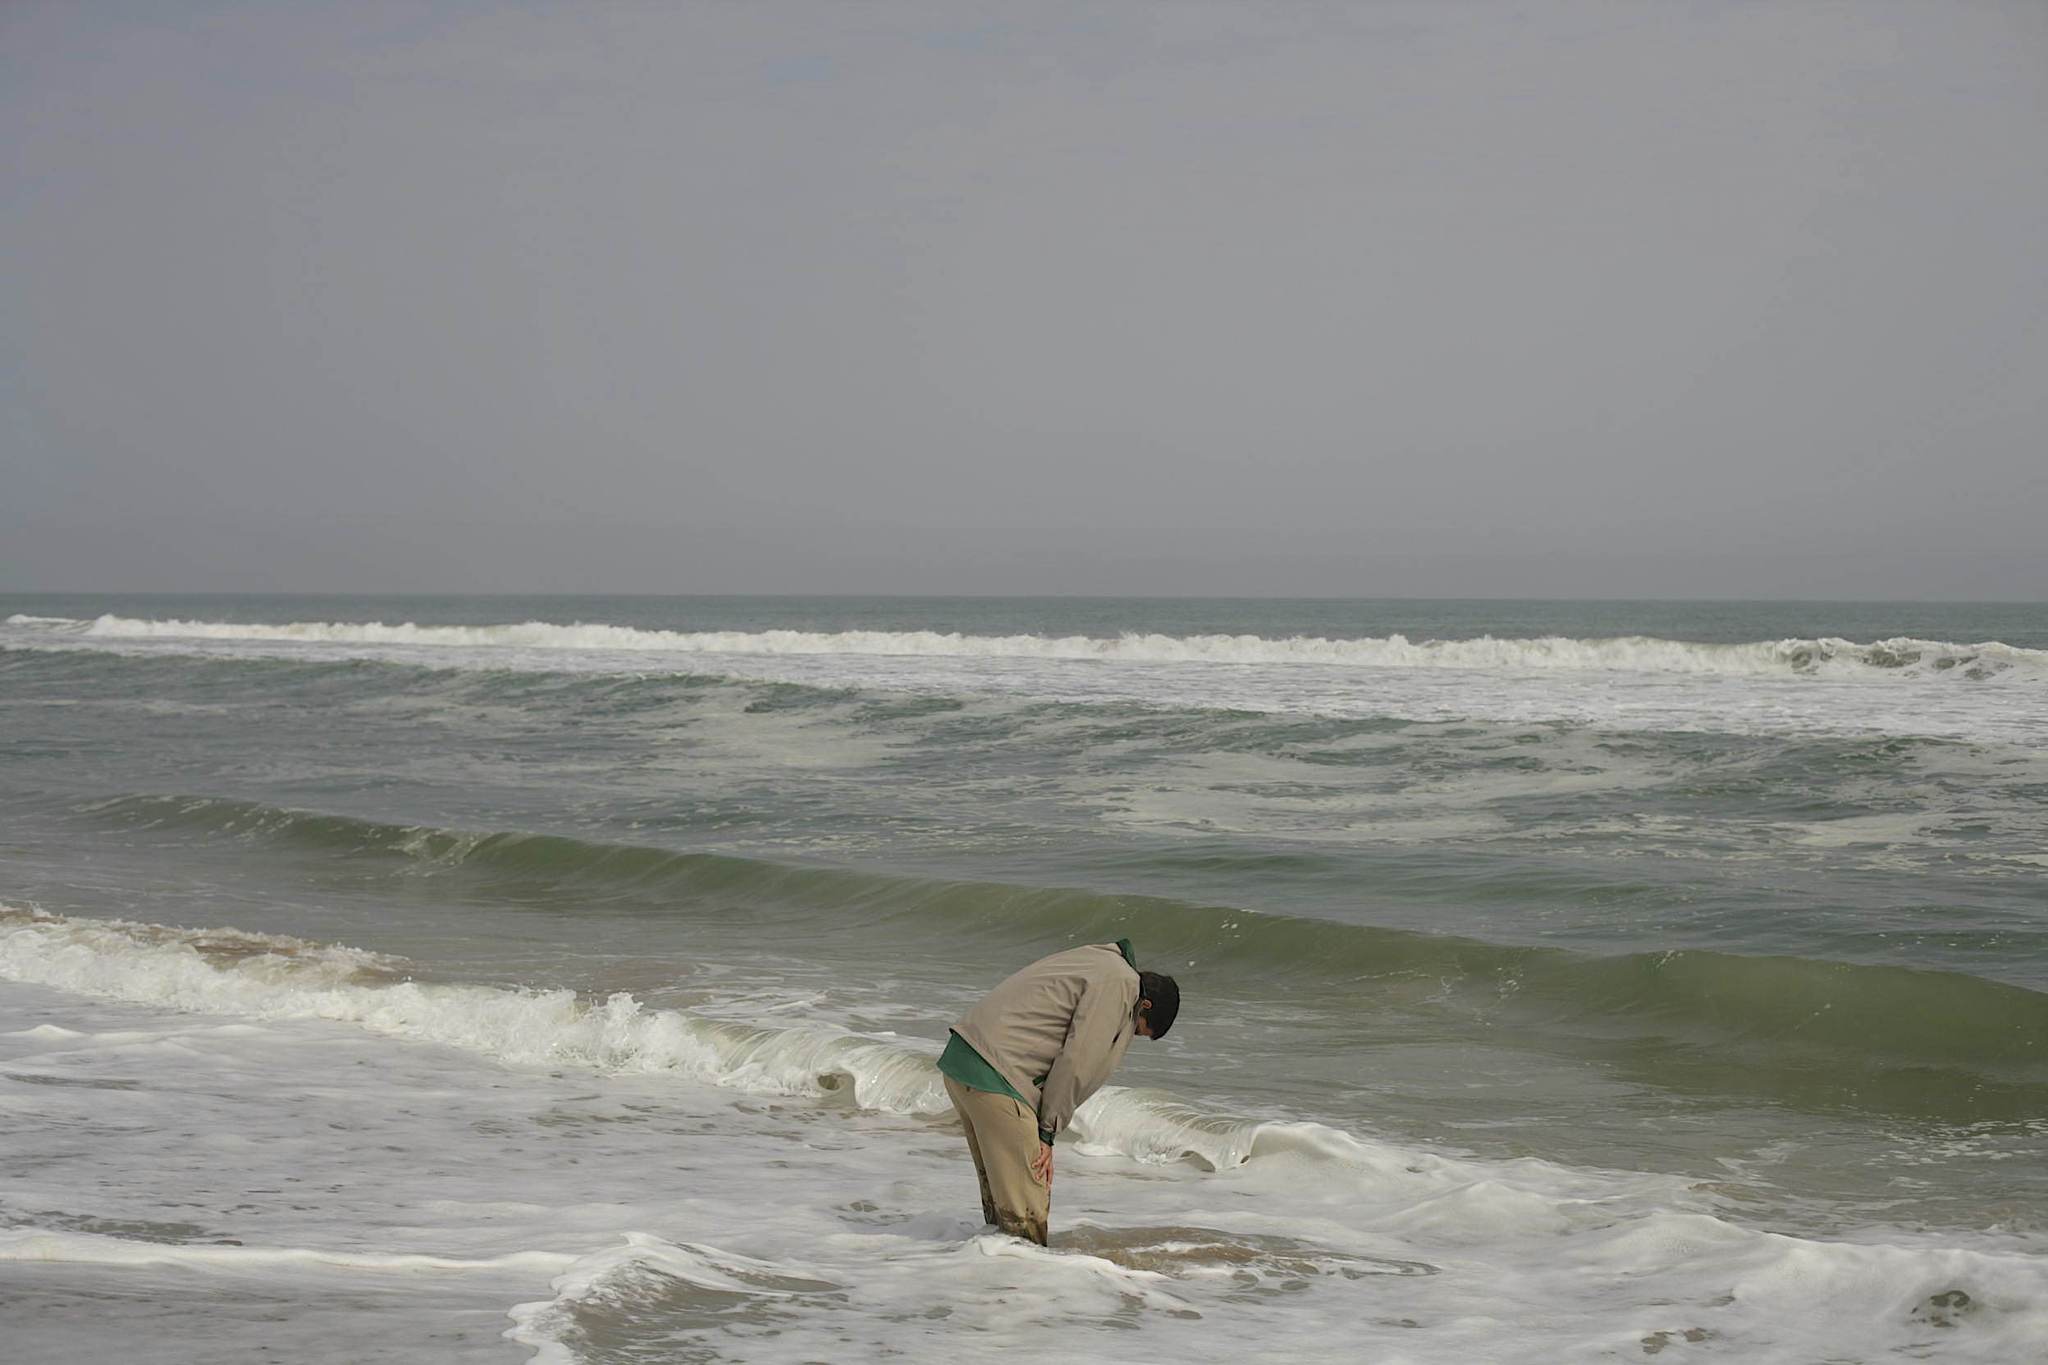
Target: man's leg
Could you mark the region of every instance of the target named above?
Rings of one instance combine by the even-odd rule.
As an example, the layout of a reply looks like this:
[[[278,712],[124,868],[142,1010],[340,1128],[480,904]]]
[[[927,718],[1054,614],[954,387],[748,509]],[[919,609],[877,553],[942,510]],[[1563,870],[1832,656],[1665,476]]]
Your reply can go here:
[[[992,1225],[998,1220],[983,1157],[977,1137],[974,1122],[964,1098],[975,1093],[947,1076],[944,1082],[946,1090],[960,1119],[977,1174],[984,1223]]]
[[[1031,1162],[1039,1150],[1036,1116],[1018,1101],[1010,1097],[962,1088],[953,1098],[973,1136],[979,1163],[993,1207],[995,1225],[1005,1233],[1047,1246],[1050,1189],[1031,1172]]]

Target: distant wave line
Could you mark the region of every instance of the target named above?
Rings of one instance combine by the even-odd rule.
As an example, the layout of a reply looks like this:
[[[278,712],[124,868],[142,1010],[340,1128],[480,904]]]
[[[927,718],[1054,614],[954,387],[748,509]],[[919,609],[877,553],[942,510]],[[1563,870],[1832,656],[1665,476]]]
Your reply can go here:
[[[1970,644],[1901,637],[1866,643],[1831,637],[1736,643],[1708,643],[1639,636],[1582,639],[1557,636],[1411,640],[1403,634],[1355,638],[1208,634],[1184,636],[1130,632],[1114,636],[983,635],[933,631],[676,631],[591,623],[559,624],[535,621],[474,626],[309,621],[275,624],[102,616],[89,620],[16,614],[6,624],[64,638],[116,641],[204,641],[706,655],[897,657],[1074,661],[1122,664],[1230,664],[1469,670],[1491,672],[1620,672],[1749,677],[1763,676],[1888,677],[1948,674],[1980,680],[2002,674],[2048,678],[2048,652],[1993,642]]]

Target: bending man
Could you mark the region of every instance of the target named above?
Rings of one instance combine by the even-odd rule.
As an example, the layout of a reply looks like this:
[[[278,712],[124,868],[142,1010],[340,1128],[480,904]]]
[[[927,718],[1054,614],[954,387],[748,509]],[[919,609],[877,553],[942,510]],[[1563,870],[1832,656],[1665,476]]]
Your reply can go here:
[[[1113,1074],[1133,1037],[1163,1038],[1177,1015],[1180,994],[1172,977],[1139,971],[1128,939],[1072,949],[1037,961],[1004,980],[954,1026],[939,1064],[948,1094],[961,1119],[979,1179],[984,1221],[1011,1235],[1047,1244],[1054,1143],[1076,1109]]]

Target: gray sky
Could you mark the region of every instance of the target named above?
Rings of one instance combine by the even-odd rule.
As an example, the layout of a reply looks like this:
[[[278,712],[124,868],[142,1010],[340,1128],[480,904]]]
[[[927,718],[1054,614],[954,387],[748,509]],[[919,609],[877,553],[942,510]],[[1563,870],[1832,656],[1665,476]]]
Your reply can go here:
[[[1,10],[0,589],[1004,592],[2048,598],[2048,4],[2017,3],[1032,4],[7,3]]]

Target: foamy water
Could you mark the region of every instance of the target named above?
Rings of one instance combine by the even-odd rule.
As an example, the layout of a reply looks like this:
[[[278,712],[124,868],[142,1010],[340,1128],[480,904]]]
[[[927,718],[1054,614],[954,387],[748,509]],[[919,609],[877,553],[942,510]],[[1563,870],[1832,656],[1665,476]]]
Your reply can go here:
[[[986,635],[925,631],[668,631],[600,624],[529,622],[469,626],[303,621],[272,624],[126,617],[64,618],[16,613],[0,643],[17,647],[164,650],[233,657],[378,660],[427,666],[602,674],[676,672],[826,687],[857,687],[925,693],[995,693],[1063,703],[1131,701],[1154,705],[1354,717],[1393,716],[1422,720],[1565,721],[1633,729],[1709,729],[1753,733],[1876,733],[2037,742],[2048,735],[2048,650],[1906,638],[1861,642],[1826,637],[1718,644],[1645,637],[1409,639],[1401,635],[1350,639],[1245,635]]]
[[[1413,1360],[1573,1360],[1667,1344],[1739,1352],[1749,1359],[1906,1359],[1938,1345],[1948,1359],[2012,1361],[2048,1331],[2048,1263],[2036,1255],[1957,1248],[1905,1232],[1830,1243],[1747,1230],[1719,1215],[1713,1194],[1667,1178],[1459,1158],[1314,1127],[1270,1128],[1235,1160],[1192,1159],[1184,1125],[1099,1103],[1082,1148],[1063,1152],[1060,1191],[1075,1245],[1047,1252],[976,1231],[953,1207],[972,1176],[884,1038],[840,1044],[827,1061],[802,1042],[698,1038],[702,1024],[599,1003],[380,979],[390,966],[341,948],[238,933],[79,922],[16,913],[0,924],[0,980],[40,989],[9,995],[0,1041],[16,1122],[100,1111],[129,1127],[227,1136],[248,1195],[236,1217],[185,1229],[161,1221],[160,1188],[205,1158],[131,1142],[97,1153],[103,1186],[90,1220],[0,1232],[0,1264],[58,1266],[80,1286],[138,1267],[234,1276],[279,1293],[315,1295],[423,1281],[464,1302],[502,1295],[502,1335],[547,1362],[599,1361],[712,1336],[739,1359],[790,1362],[891,1352],[913,1360],[953,1360],[961,1349],[1052,1349],[1087,1360],[1114,1356],[1105,1328],[1140,1329],[1149,1350],[1349,1359],[1373,1343]],[[794,1149],[771,1116],[659,1084],[671,1072],[767,1095],[795,1093],[852,1068],[858,1109],[818,1112]],[[340,1360],[413,1324],[403,1308],[299,1357]],[[15,1198],[60,1206],[77,1198],[60,1158]],[[495,1128],[552,1114],[548,1141],[505,1148]],[[306,1125],[322,1117],[340,1142],[309,1150]],[[56,1323],[30,1319],[30,1341],[61,1341]],[[462,1349],[486,1357],[484,1334],[471,1330]]]
[[[1863,644],[1837,638],[1710,644],[1642,637],[1583,639],[1551,637],[1412,641],[1402,635],[1359,639],[1124,633],[1115,637],[969,634],[927,631],[668,631],[590,623],[558,624],[538,621],[472,626],[303,621],[280,624],[135,619],[108,614],[89,620],[14,614],[7,624],[94,640],[216,640],[646,653],[1078,660],[1136,663],[1323,664],[1355,667],[1599,671],[1777,677],[1795,673],[1844,677],[1951,673],[1982,679],[2016,669],[2048,681],[2048,652],[1990,642],[1971,645],[1902,638]]]

